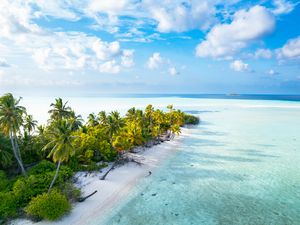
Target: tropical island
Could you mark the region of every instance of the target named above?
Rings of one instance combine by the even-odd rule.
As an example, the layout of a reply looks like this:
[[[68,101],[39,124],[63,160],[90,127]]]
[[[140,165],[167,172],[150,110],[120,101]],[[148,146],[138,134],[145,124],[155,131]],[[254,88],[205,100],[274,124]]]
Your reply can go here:
[[[80,115],[76,114],[70,106],[60,98],[50,105],[49,115],[50,117],[46,125],[38,125],[36,120],[26,112],[26,108],[20,105],[21,98],[17,99],[9,93],[0,97],[0,223],[5,223],[14,218],[25,217],[35,221],[44,220],[57,220],[71,211],[73,203],[83,201],[97,192],[97,190],[83,197],[79,188],[74,185],[74,173],[81,171],[99,171],[103,169],[107,172],[102,173],[100,180],[105,180],[110,172],[118,166],[130,162],[141,164],[138,158],[134,156],[137,150],[142,147],[149,148],[162,142],[171,140],[180,133],[183,125],[194,125],[199,123],[199,118],[174,109],[172,105],[167,106],[167,111],[155,109],[150,104],[143,110],[132,108],[122,117],[119,112],[115,111],[108,113],[101,111],[97,114],[91,113],[85,123]]]

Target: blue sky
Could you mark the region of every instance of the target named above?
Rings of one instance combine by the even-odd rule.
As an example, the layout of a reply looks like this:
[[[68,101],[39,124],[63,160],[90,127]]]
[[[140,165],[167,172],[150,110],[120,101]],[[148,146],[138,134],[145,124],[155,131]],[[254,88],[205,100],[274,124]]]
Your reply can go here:
[[[29,94],[48,95],[92,95],[108,93],[253,93],[300,94],[300,8],[299,1],[277,0],[266,1],[212,0],[89,0],[86,1],[72,0],[35,1],[31,0],[14,1],[2,0],[0,6],[0,93],[11,92],[23,95]]]

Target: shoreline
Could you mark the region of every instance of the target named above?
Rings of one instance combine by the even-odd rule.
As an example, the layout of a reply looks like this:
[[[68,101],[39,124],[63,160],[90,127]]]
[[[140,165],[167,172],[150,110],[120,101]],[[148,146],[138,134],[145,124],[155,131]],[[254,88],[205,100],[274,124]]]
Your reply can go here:
[[[131,162],[116,168],[110,172],[105,180],[99,180],[103,175],[109,168],[109,167],[102,169],[102,172],[93,172],[89,173],[85,172],[79,172],[75,174],[76,181],[75,185],[80,188],[83,196],[85,196],[97,190],[97,193],[81,203],[77,202],[74,204],[71,212],[59,220],[54,222],[45,221],[37,222],[36,223],[27,219],[17,219],[10,222],[9,225],[48,225],[59,224],[63,225],[68,224],[76,225],[87,224],[100,224],[106,220],[109,215],[109,210],[124,200],[142,179],[149,176],[149,171],[153,172],[171,155],[175,153],[182,140],[186,136],[190,133],[189,128],[182,128],[181,134],[170,141],[166,141],[158,145],[153,146],[135,154],[141,158],[142,166]]]

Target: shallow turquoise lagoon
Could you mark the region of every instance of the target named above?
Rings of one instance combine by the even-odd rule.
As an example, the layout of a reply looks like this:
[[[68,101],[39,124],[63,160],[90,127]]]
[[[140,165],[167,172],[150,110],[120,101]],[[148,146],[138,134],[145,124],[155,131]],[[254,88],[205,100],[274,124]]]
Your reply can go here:
[[[117,206],[104,222],[94,224],[121,225],[163,225],[176,224],[180,225],[191,224],[199,225],[234,224],[300,224],[300,104],[296,103],[269,101],[251,101],[247,100],[235,101],[210,100],[189,105],[182,105],[182,109],[198,114],[202,120],[201,124],[191,130],[191,134],[180,143],[179,150],[175,154],[148,178],[141,181],[130,196]]]

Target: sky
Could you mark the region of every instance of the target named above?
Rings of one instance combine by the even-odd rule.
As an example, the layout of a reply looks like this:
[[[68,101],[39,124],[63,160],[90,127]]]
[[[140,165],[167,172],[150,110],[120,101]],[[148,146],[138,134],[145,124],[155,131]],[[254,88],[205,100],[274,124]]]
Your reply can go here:
[[[255,0],[251,1],[233,0],[81,0],[0,0],[0,93],[12,92],[21,95],[57,95],[88,95],[134,93],[230,93],[253,94],[300,94],[300,0]]]

